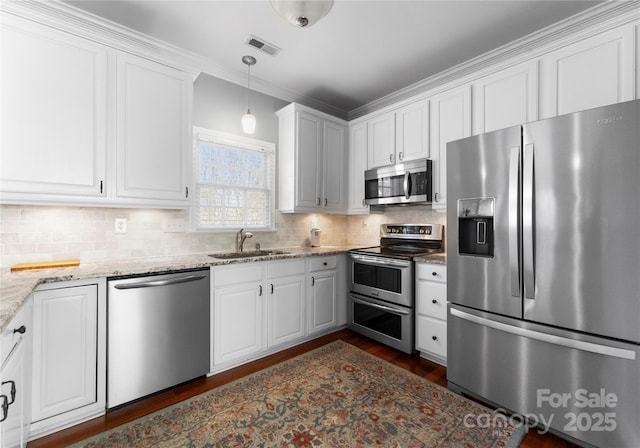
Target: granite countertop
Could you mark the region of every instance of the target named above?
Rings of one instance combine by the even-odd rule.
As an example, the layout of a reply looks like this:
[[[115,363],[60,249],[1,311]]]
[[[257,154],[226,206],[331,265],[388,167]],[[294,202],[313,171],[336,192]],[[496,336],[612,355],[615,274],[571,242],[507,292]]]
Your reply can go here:
[[[0,271],[0,332],[4,330],[6,326],[38,285],[44,283],[107,277],[153,274],[166,272],[204,268],[213,266],[316,256],[342,254],[356,247],[350,246],[332,246],[328,247],[311,247],[277,248],[286,253],[254,257],[231,259],[218,259],[205,254],[157,257],[148,257],[135,259],[99,261],[82,263],[77,267],[16,272],[12,272],[7,268]],[[441,253],[415,259],[419,261],[441,264],[446,263],[446,256]]]

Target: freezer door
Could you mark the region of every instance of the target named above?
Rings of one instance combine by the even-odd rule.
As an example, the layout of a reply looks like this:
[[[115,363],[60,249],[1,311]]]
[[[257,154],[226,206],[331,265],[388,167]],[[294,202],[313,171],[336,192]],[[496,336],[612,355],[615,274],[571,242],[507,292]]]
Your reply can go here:
[[[453,303],[516,317],[522,317],[520,253],[519,232],[521,133],[522,127],[518,126],[447,143],[447,236],[448,300]]]
[[[637,100],[524,125],[523,194],[523,226],[524,318],[529,320],[640,343],[640,219],[640,100]]]
[[[640,411],[640,346],[576,333],[457,307],[450,307],[448,319],[448,361],[447,376],[449,388],[457,392],[477,397],[494,405],[519,414],[574,439],[600,447],[636,448],[640,446],[640,427],[637,422]]]

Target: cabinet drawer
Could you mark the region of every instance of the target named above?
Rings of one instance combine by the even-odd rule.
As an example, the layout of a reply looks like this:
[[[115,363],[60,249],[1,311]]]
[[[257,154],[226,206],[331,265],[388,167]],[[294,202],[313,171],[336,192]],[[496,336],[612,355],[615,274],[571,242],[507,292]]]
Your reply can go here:
[[[217,267],[213,268],[214,278],[214,283],[215,287],[240,284],[248,282],[256,281],[260,282],[262,279],[262,270],[263,264],[258,262],[259,263],[251,263],[241,266],[231,266]]]
[[[442,282],[446,283],[446,271],[447,269],[445,265],[440,265],[425,263],[417,263],[416,275],[418,279],[428,280],[436,282]]]
[[[311,272],[318,271],[322,270],[335,269],[337,264],[337,256],[328,256],[326,257],[313,257],[309,259],[309,271]]]
[[[424,316],[417,316],[416,321],[416,344],[419,351],[431,353],[443,358],[446,358],[447,354],[447,335],[446,322]]]
[[[24,327],[25,331],[31,329],[27,327],[25,307],[23,306],[7,326],[0,336],[0,365],[2,364],[17,344],[25,336],[19,331],[14,331]]]
[[[419,279],[416,290],[416,299],[417,313],[446,321],[447,317],[447,309],[446,284],[442,283],[429,282]]]
[[[303,275],[305,272],[305,264],[303,259],[296,259],[292,260],[277,261],[271,262],[267,265],[267,278],[275,278],[298,275]]]

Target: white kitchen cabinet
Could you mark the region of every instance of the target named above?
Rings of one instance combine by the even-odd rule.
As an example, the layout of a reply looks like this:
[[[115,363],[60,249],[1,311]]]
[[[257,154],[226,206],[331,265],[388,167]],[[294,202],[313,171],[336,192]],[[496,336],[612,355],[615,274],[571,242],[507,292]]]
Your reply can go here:
[[[541,81],[542,103],[541,118],[547,118],[597,107],[634,99],[635,78],[634,49],[634,27],[626,26],[596,35],[547,54],[541,58]]]
[[[2,163],[0,167],[0,188],[2,204],[51,204],[105,206],[150,206],[180,208],[189,206],[188,192],[191,176],[191,98],[193,86],[191,75],[155,62],[137,57],[77,36],[7,14],[2,17]]]
[[[430,98],[430,134],[433,177],[433,200],[432,205],[433,209],[446,209],[446,146],[447,142],[471,136],[471,85],[465,85],[439,94]]]
[[[212,268],[212,276],[213,305],[211,309],[213,313],[212,321],[213,352],[211,357],[212,363],[211,370],[213,371],[220,365],[234,361],[248,358],[263,350],[265,346],[264,323],[264,304],[263,267],[261,263],[252,263],[238,266],[233,265]]]
[[[473,84],[473,134],[475,135],[529,122],[538,120],[538,61],[533,61],[503,70],[482,78]]]
[[[367,123],[368,130],[367,157],[368,162],[367,164],[369,169],[396,164],[396,147],[395,149],[396,141],[395,134],[396,130],[395,117],[395,113],[391,112],[369,119]]]
[[[33,370],[31,416],[31,437],[40,436],[104,413],[106,400],[106,286],[104,279],[51,283],[42,285],[33,293]]]
[[[429,157],[429,100],[421,99],[407,105],[368,120],[368,169],[392,165],[408,161]]]
[[[284,213],[309,212],[343,213],[346,209],[347,193],[347,160],[346,155],[347,135],[345,122],[297,104],[293,103],[277,112],[279,120],[279,171],[278,175],[279,191],[278,209]]]
[[[416,265],[416,347],[423,357],[433,360],[446,366],[447,346],[447,332],[446,328],[447,312],[446,266],[419,262]]]
[[[69,200],[96,201],[105,195],[107,148],[107,49],[95,43],[27,21],[3,13],[2,19],[1,86],[2,105],[0,186],[3,202],[24,203],[53,200]]]
[[[306,331],[305,280],[305,265],[303,259],[268,262],[266,267],[267,275],[267,320],[268,348],[304,337]]]
[[[191,169],[191,142],[190,121],[192,78],[182,71],[121,52],[117,57],[117,195],[118,200],[146,200],[148,204],[185,206],[189,204],[188,191]]]
[[[28,441],[30,394],[30,346],[32,329],[31,320],[32,300],[28,301],[2,332],[0,344],[0,384],[0,446],[7,448],[25,447]]]
[[[338,295],[337,288],[337,256],[329,256],[325,257],[314,257],[309,259],[308,278],[309,283],[307,299],[309,309],[308,316],[309,334],[318,333],[336,326],[337,322],[337,299]]]
[[[367,169],[367,123],[363,122],[349,127],[349,150],[348,191],[348,214],[364,214],[369,213],[369,207],[365,202],[364,177],[364,173]]]

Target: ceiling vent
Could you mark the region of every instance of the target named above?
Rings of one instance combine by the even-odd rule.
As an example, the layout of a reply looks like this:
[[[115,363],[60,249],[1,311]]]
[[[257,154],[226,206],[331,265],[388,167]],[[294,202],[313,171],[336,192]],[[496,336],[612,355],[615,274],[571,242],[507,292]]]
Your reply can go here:
[[[247,39],[246,44],[272,56],[276,56],[281,50],[281,48],[269,43],[264,40],[253,35],[252,35]]]

